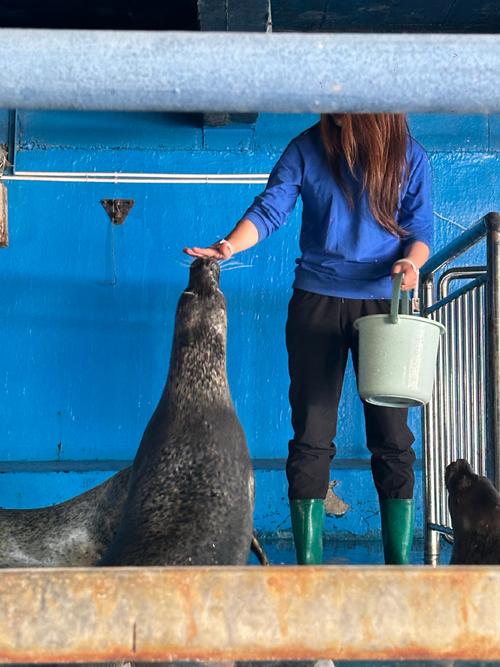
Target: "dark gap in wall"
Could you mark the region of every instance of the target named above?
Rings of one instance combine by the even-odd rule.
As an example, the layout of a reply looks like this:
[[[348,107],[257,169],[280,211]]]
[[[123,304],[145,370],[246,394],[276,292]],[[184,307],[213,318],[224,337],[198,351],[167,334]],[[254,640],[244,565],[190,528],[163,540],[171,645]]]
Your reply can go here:
[[[23,28],[140,30],[169,30],[200,31],[198,3],[203,11],[202,30],[235,30],[250,31],[264,29],[267,22],[266,0],[202,0],[184,0],[160,3],[150,0],[55,0],[40,2],[36,0],[0,1],[0,27]],[[271,0],[272,32],[345,32],[496,33],[500,32],[500,5],[497,0],[439,0],[421,0],[417,3],[412,0],[389,1],[358,0],[354,3],[349,0],[338,0],[328,3],[311,0]]]
[[[94,0],[47,0],[43,3],[36,0],[20,0],[14,3],[3,0],[0,4],[0,27],[19,28],[89,29],[140,30],[170,30],[193,31],[199,30],[197,6],[197,0],[182,0],[182,2],[166,2],[160,3],[150,0],[106,0],[98,2]]]

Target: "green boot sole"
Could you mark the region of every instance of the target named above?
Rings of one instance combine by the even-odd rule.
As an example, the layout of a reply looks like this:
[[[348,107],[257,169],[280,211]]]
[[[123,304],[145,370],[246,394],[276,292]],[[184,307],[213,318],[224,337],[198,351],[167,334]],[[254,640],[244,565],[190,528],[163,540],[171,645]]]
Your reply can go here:
[[[298,500],[290,500],[291,521],[298,565],[299,564],[304,564],[308,565],[321,564],[323,555],[323,528],[325,511],[324,510],[324,500],[320,499],[300,499]]]
[[[381,522],[385,564],[408,564],[413,540],[415,508],[414,500],[410,499],[380,499]]]

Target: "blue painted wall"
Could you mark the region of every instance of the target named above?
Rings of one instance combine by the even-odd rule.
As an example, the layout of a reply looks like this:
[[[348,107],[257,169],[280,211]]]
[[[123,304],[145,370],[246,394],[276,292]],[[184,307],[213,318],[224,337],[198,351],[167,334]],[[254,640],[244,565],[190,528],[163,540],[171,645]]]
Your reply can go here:
[[[208,244],[230,229],[263,186],[251,185],[40,183],[13,181],[8,183],[10,248],[0,250],[0,425],[0,507],[33,507],[66,499],[100,482],[134,456],[143,430],[159,396],[167,369],[176,300],[188,277],[181,249],[186,244]],[[113,171],[189,173],[268,173],[289,139],[316,121],[315,116],[261,115],[255,127],[203,129],[195,115],[20,112],[18,128],[16,166],[17,171]],[[222,273],[222,286],[229,304],[228,370],[232,393],[256,464],[257,496],[255,519],[257,530],[289,531],[283,463],[290,435],[284,326],[295,259],[300,218],[299,204],[288,225],[266,242],[238,257],[248,267]],[[430,153],[434,172],[435,250],[451,240],[489,210],[500,210],[500,117],[434,115],[410,117],[413,132]],[[379,530],[376,498],[368,466],[360,406],[352,372],[347,374],[338,432],[339,465],[331,474],[339,483],[335,490],[352,507],[342,519],[329,518],[326,529],[340,535],[368,536]],[[123,227],[113,227],[100,204],[100,198],[129,197],[136,202]],[[420,457],[419,412],[413,409],[411,418]],[[0,115],[0,131],[6,136],[6,113]],[[470,263],[481,257],[481,248],[468,255]]]

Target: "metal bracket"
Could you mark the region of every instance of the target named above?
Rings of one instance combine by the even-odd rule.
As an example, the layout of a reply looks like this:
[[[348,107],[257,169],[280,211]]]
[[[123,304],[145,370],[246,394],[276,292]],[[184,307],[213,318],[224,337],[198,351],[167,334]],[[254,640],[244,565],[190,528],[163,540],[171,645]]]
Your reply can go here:
[[[0,182],[0,248],[4,247],[8,247],[9,243],[8,224],[8,193],[7,188],[3,182]],[[3,175],[6,157],[6,151],[0,151],[0,159],[1,163],[0,168],[1,172],[0,175]]]
[[[102,199],[101,203],[108,215],[112,223],[116,225],[121,225],[125,220],[129,212],[135,203],[133,199]]]

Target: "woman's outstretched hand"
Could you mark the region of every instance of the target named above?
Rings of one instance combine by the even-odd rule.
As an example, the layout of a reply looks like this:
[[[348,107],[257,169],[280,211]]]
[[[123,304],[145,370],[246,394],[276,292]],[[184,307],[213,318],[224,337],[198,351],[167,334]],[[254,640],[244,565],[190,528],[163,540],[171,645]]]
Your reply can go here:
[[[200,257],[211,258],[219,260],[229,259],[233,254],[233,249],[231,244],[227,241],[223,240],[213,244],[208,247],[187,247],[183,249],[183,252],[194,257]]]
[[[184,253],[194,257],[211,258],[219,260],[223,260],[228,259],[235,254],[243,251],[255,245],[259,240],[259,234],[256,226],[251,220],[244,218],[238,222],[234,229],[227,234],[227,238],[223,238],[208,247],[187,247],[183,249]]]
[[[417,286],[418,278],[418,270],[413,262],[407,259],[402,259],[394,263],[391,270],[391,278],[393,278],[400,273],[404,273],[401,289],[403,291],[408,291],[413,289]]]

